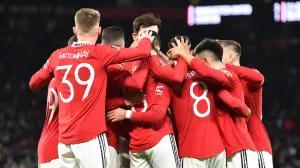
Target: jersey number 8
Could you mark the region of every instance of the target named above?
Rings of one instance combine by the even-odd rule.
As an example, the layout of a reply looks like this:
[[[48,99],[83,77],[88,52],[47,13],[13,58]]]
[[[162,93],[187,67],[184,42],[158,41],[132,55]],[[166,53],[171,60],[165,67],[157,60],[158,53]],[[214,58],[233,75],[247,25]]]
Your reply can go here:
[[[193,105],[193,110],[195,115],[201,118],[203,118],[209,115],[210,113],[210,102],[208,98],[206,97],[208,92],[208,88],[206,84],[202,81],[195,81],[191,84],[190,89],[190,94],[193,99],[195,99],[195,101]],[[202,100],[204,100],[207,104],[208,108],[206,112],[204,113],[200,113],[198,110],[198,103]],[[195,95],[195,94],[193,90],[196,85],[202,85],[202,86],[204,90],[203,94],[200,96],[199,97]]]
[[[74,73],[76,82],[81,85],[87,85],[83,96],[82,99],[83,100],[87,97],[90,91],[95,75],[94,69],[90,64],[86,63],[81,63],[75,68],[75,72]],[[65,103],[69,103],[74,97],[74,88],[72,84],[69,80],[66,79],[72,67],[72,65],[65,65],[63,66],[59,66],[55,69],[58,70],[63,70],[65,69],[66,71],[62,79],[62,83],[66,84],[69,86],[70,90],[70,95],[68,98],[64,98],[60,91],[59,93],[61,100]],[[90,71],[90,75],[89,79],[84,81],[79,78],[79,70],[84,67],[86,68]]]

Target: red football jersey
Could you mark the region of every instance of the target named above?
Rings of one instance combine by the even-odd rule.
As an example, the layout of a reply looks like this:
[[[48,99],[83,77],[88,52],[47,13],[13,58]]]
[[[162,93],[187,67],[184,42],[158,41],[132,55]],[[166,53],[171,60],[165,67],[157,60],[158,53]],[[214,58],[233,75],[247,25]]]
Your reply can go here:
[[[59,104],[60,108],[59,117],[59,142],[66,144],[72,144],[85,142],[90,140],[102,133],[106,131],[105,114],[105,105],[107,82],[107,74],[106,69],[108,65],[134,59],[150,57],[150,39],[142,39],[136,48],[123,48],[101,45],[92,45],[81,42],[75,43],[78,45],[72,46],[68,46],[53,53],[42,69],[33,76],[30,82],[31,89],[39,89],[52,77],[54,71],[59,97]]]
[[[226,66],[236,72],[241,79],[244,87],[245,97],[245,101],[247,105],[248,105],[252,112],[250,117],[247,123],[248,129],[254,143],[258,151],[266,151],[272,154],[272,149],[269,137],[267,132],[263,124],[262,119],[262,86],[264,81],[264,77],[260,72],[255,69],[251,69],[246,67],[230,65],[226,65]]]
[[[133,89],[141,89],[145,83],[148,72],[148,67],[147,63],[145,59],[141,60],[128,62],[123,65],[121,64],[115,64],[111,65],[107,68],[108,76],[107,96],[106,103],[106,111],[112,110],[120,107],[125,106],[125,99],[121,97],[120,93],[121,89],[121,86],[126,87]],[[121,127],[125,125],[120,122],[115,123],[107,123],[108,145],[113,146],[118,152],[119,148],[119,139],[120,133],[125,129]]]
[[[55,79],[53,78],[49,84],[48,89],[48,94],[46,110],[46,116],[43,129],[42,134],[39,141],[38,148],[38,162],[41,163],[46,163],[52,161],[50,160],[58,159],[58,147],[57,149],[58,143],[58,113],[58,96],[57,89],[55,83]]]
[[[147,97],[143,104],[135,105],[132,109],[133,113],[131,119],[132,124],[131,125],[131,130],[129,133],[130,137],[130,141],[129,148],[130,146],[130,151],[134,153],[144,151],[155,146],[166,134],[174,133],[172,123],[170,118],[167,114],[167,110],[170,103],[170,95],[168,91],[168,86],[161,82],[156,81],[153,76],[149,74],[144,88],[144,92],[146,93]]]
[[[248,131],[245,117],[240,115],[236,113],[225,104],[221,101],[217,100],[216,103],[218,118],[219,123],[226,150],[226,156],[229,157],[233,154],[237,152],[245,149],[249,149],[255,151],[256,149],[254,144]],[[211,68],[205,63],[197,58],[195,58],[191,61],[190,66],[199,76],[204,78],[207,81],[212,83],[223,87],[233,96],[241,100],[244,100],[244,93],[242,84],[239,78],[236,73],[231,70],[227,68],[223,68],[219,70],[214,70],[216,69]]]
[[[207,83],[200,79],[194,71],[188,71],[185,76],[185,79],[181,87],[182,88],[173,88],[173,90],[180,90],[177,94],[173,94],[172,99],[172,109],[174,114],[175,122],[178,133],[178,140],[179,156],[180,158],[184,157],[199,158],[197,159],[211,157],[221,153],[225,149],[218,124],[217,114],[215,105],[214,100],[214,92]]]

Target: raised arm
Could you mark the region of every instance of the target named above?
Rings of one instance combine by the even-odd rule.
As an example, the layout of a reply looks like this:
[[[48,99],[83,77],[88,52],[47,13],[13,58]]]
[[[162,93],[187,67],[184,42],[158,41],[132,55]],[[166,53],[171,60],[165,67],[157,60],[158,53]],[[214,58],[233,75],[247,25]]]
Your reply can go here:
[[[219,70],[214,69],[210,67],[203,61],[197,58],[193,58],[190,64],[191,69],[193,70],[200,76],[204,79],[210,82],[225,88],[230,89],[234,87],[235,83],[235,82],[232,78],[232,74],[229,72],[223,69]],[[189,57],[187,53],[185,56],[187,56]]]
[[[230,64],[226,64],[226,67],[232,70],[236,73],[237,73],[239,77],[247,82],[248,86],[250,86],[254,88],[259,88],[263,85],[264,81],[264,77],[258,70],[245,67],[241,66],[237,66]]]
[[[121,86],[132,89],[137,90],[141,90],[143,87],[146,81],[149,69],[146,58],[141,60],[135,61],[131,63],[132,62],[125,63],[123,66],[126,71],[129,72],[130,75],[129,75],[121,81]]]
[[[97,48],[98,55],[99,59],[103,65],[107,66],[111,64],[124,62],[125,61],[130,61],[142,58],[146,58],[146,57],[150,56],[151,45],[151,41],[147,38],[143,38],[139,43],[139,45],[135,48],[121,48],[114,46],[101,45],[99,44],[96,46]]]
[[[174,68],[158,56],[150,56],[149,59],[148,64],[149,62],[150,73],[160,80],[170,83],[182,83],[183,79],[184,81],[184,76],[187,70],[187,65],[185,61],[183,59],[179,58],[177,63],[174,67]]]
[[[54,68],[53,68],[55,60],[54,58],[55,54],[58,50],[54,52],[39,71],[36,72],[31,78],[29,84],[30,89],[33,90],[39,90],[43,88],[43,87],[49,83],[54,76],[54,72],[53,74]]]
[[[245,103],[246,102],[241,101],[241,100],[236,98],[230,94],[227,90],[223,89],[222,88],[219,92],[215,93],[215,96],[217,96],[217,99],[221,100],[221,101],[236,113],[239,115],[240,115],[247,118],[250,114],[249,110],[250,110]]]

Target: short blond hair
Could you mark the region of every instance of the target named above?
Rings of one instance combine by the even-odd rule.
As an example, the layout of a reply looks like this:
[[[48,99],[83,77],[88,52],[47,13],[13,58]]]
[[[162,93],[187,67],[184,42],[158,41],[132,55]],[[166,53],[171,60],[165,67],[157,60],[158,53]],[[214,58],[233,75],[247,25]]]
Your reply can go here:
[[[224,47],[232,47],[232,49],[239,57],[241,56],[242,48],[240,44],[236,41],[232,40],[215,40]]]
[[[99,11],[95,10],[96,9],[86,8],[81,8],[81,9],[77,11],[74,18],[75,22],[75,26],[79,28],[83,33],[86,33],[92,30],[95,26],[100,24],[100,15]]]

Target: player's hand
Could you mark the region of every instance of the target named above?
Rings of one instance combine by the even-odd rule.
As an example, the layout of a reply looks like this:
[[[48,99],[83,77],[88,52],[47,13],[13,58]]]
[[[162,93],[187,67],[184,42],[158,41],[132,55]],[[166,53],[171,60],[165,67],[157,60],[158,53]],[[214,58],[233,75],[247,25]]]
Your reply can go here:
[[[152,32],[147,30],[148,31],[145,31],[139,35],[138,40],[139,41],[144,38],[147,38],[152,42],[154,38],[154,36],[152,36]]]
[[[191,44],[190,45],[187,38],[186,41],[182,35],[180,41],[180,42],[183,48],[188,52],[190,52]]]
[[[125,119],[126,111],[126,110],[121,108],[117,108],[117,109],[112,110],[107,113],[107,120],[113,122],[121,121]]]
[[[247,114],[246,121],[248,122],[249,119],[251,115],[251,111],[249,107],[248,109],[248,113]]]
[[[168,51],[167,55],[169,55],[170,59],[177,59],[181,52],[182,54],[183,50],[184,52],[185,50],[179,39],[176,38],[178,37],[175,38],[176,44],[172,43],[173,48],[172,48]]]

